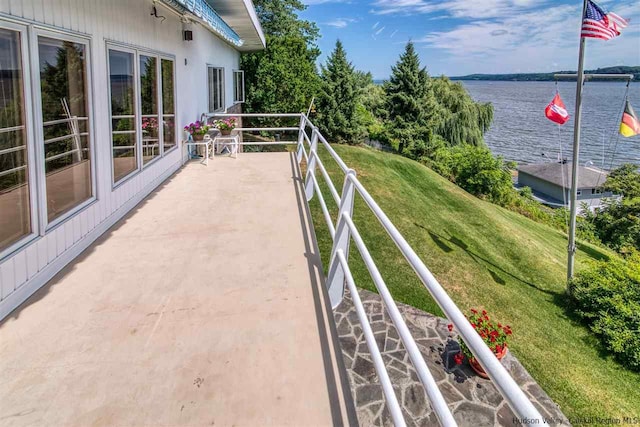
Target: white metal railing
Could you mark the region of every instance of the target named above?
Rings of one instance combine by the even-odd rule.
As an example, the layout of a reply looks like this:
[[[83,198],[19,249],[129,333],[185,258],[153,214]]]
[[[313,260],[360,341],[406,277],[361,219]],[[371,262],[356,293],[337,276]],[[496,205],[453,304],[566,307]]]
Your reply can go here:
[[[79,121],[88,121],[88,117],[71,116],[67,106],[63,103],[67,116],[67,118],[48,121],[43,123],[43,127],[51,126],[65,123],[68,125],[70,133],[57,137],[46,139],[43,141],[45,146],[49,144],[67,140],[68,139],[73,139],[72,147],[73,145],[75,147],[71,149],[59,154],[51,156],[45,158],[45,163],[64,157],[74,155],[75,157],[74,164],[82,161],[82,151],[88,151],[88,148],[82,148],[80,137],[89,135],[89,132],[80,132],[78,124]]]
[[[298,141],[274,142],[249,141],[243,145],[296,145],[296,155],[298,163],[305,159],[307,167],[304,183],[305,196],[308,202],[316,195],[333,241],[332,252],[326,281],[332,308],[336,308],[344,298],[345,286],[349,289],[369,349],[382,386],[388,408],[395,425],[400,426],[406,425],[398,402],[357,290],[348,262],[350,242],[353,241],[365,264],[392,321],[395,326],[441,425],[454,427],[456,423],[426,363],[368,249],[353,220],[354,200],[357,192],[380,223],[448,319],[453,325],[518,418],[530,420],[538,424],[546,423],[539,412],[471,325],[467,319],[381,208],[358,179],[355,171],[349,168],[305,114],[210,114],[205,117],[269,117],[273,118],[296,117],[301,120],[298,128],[238,128],[238,130],[263,130],[280,131],[294,129],[298,131]],[[342,192],[338,193],[318,153],[320,145],[326,150],[345,175]],[[329,211],[316,176],[316,170],[320,170],[321,175],[331,195],[338,207],[338,215],[335,224]],[[311,129],[311,136],[307,136],[307,128]]]

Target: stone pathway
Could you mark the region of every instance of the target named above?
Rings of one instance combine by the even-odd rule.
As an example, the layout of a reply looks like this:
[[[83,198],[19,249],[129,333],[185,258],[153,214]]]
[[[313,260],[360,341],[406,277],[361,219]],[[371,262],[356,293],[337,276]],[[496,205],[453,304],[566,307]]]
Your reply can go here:
[[[403,304],[397,304],[400,310],[456,420],[460,426],[516,426],[515,416],[490,380],[486,380],[476,375],[466,362],[462,365],[456,365],[452,357],[460,351],[455,335],[448,333],[448,321]],[[382,391],[352,300],[348,294],[334,313],[360,426],[393,426]],[[396,393],[409,426],[433,426],[438,424],[422,386],[395,329],[378,295],[365,290],[359,291]],[[558,407],[547,395],[510,352],[501,361],[544,417],[554,421],[551,425],[571,425]]]

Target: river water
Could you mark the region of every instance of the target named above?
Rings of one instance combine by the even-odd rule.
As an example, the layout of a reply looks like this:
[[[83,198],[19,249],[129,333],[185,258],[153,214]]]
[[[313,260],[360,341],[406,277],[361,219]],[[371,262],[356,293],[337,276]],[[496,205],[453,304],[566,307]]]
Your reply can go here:
[[[485,136],[485,140],[494,153],[501,155],[506,159],[524,163],[532,163],[557,158],[562,144],[563,156],[571,160],[571,149],[573,138],[573,115],[575,103],[575,82],[558,82],[558,89],[565,104],[572,117],[558,132],[558,126],[544,117],[544,109],[554,96],[555,90],[555,82],[510,82],[464,81],[464,85],[475,100],[483,102],[491,102],[494,107],[494,121],[491,128]],[[580,164],[591,161],[594,165],[610,169],[626,162],[640,164],[640,135],[631,138],[617,137],[626,88],[626,82],[588,82],[583,89],[582,133],[580,155]],[[637,114],[640,115],[640,83],[631,83],[629,92],[631,102]]]

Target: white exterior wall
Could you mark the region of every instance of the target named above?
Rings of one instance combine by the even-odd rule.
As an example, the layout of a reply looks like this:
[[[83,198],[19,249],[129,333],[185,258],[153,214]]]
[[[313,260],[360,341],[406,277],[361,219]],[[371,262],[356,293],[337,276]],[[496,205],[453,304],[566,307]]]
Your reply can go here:
[[[194,41],[188,42],[182,41],[182,25],[179,16],[157,3],[158,14],[167,17],[164,21],[151,16],[152,0],[0,0],[0,12],[2,17],[49,28],[72,31],[90,37],[90,65],[93,99],[93,152],[96,181],[97,200],[84,209],[49,231],[45,236],[35,238],[16,251],[0,260],[0,320],[6,316],[31,295],[161,183],[182,165],[183,145],[146,167],[124,183],[113,189],[111,171],[110,100],[106,42],[114,42],[152,50],[175,57],[176,81],[176,128],[181,139],[183,126],[198,119],[208,109],[207,64],[225,68],[225,103],[227,108],[233,104],[233,70],[239,69],[239,53],[204,27],[196,24],[191,25]]]

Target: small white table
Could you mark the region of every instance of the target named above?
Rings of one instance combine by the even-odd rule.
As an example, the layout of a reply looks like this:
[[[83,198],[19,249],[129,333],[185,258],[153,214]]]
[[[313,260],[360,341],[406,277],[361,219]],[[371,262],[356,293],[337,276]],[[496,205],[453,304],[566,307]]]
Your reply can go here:
[[[198,146],[203,146],[204,148],[205,154],[201,163],[203,163],[208,166],[208,162],[210,155],[213,151],[211,138],[206,134],[205,137],[202,141],[188,140],[185,145],[189,151],[189,147],[194,147],[197,149]]]
[[[239,149],[239,135],[217,135],[213,140],[213,155],[218,154],[222,154],[225,149],[229,151],[229,156],[233,155],[236,160],[238,155]]]

